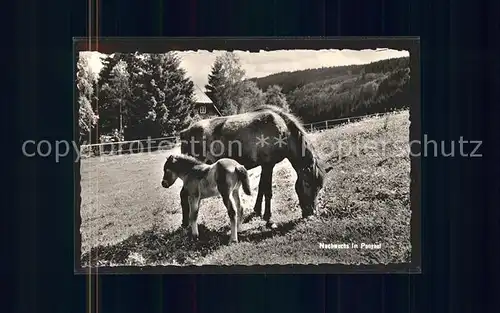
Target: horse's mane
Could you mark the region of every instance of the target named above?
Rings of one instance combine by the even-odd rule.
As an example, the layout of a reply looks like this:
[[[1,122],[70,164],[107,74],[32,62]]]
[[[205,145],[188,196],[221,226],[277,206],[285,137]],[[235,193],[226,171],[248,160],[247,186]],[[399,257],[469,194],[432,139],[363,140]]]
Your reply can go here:
[[[268,110],[273,112],[279,115],[288,125],[290,127],[294,128],[303,135],[305,135],[306,131],[302,124],[302,122],[298,117],[291,113],[287,112],[286,112],[281,108],[277,106],[271,105],[262,105],[255,109],[254,111],[261,111]]]
[[[306,149],[310,150],[314,157],[315,154],[314,148],[307,139],[306,136],[307,132],[304,127],[300,119],[292,113],[286,112],[281,108],[276,106],[270,105],[262,105],[253,111],[263,111],[268,110],[273,112],[279,115],[284,120],[291,131],[296,132],[300,141],[304,144]]]
[[[184,154],[179,154],[175,155],[175,158],[181,168],[189,167],[191,166],[204,164],[203,162],[191,156]]]
[[[253,111],[263,111],[267,110],[277,114],[285,121],[287,125],[291,130],[296,132],[300,141],[305,147],[305,149],[310,151],[311,156],[311,160],[312,164],[320,165],[317,163],[320,163],[318,157],[312,144],[307,140],[306,136],[307,132],[303,126],[302,122],[298,117],[291,113],[285,111],[281,108],[277,106],[269,105],[261,105]],[[318,169],[320,169],[321,173],[324,174],[323,166],[319,166]]]

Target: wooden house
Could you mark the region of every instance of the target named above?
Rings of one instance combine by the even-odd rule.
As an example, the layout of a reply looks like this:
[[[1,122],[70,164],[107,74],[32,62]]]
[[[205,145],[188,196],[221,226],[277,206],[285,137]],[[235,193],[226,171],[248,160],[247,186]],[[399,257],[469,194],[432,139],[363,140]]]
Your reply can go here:
[[[198,115],[202,118],[208,118],[214,116],[222,116],[221,112],[217,107],[205,93],[197,86],[195,86],[194,98],[195,100],[195,112],[192,113]]]

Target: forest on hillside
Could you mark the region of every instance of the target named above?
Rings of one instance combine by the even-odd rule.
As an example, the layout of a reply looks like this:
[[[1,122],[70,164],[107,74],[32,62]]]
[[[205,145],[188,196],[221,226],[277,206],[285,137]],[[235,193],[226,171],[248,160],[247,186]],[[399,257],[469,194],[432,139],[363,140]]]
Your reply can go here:
[[[384,112],[409,107],[409,82],[410,76],[409,57],[403,57],[384,60],[361,65],[353,65],[334,67],[327,67],[291,72],[283,72],[260,78],[249,79],[264,91],[271,86],[280,86],[282,91],[286,98],[290,110],[301,117],[304,122],[308,123],[332,119]]]
[[[256,79],[245,79],[246,74],[238,57],[232,52],[227,52],[216,58],[208,75],[208,83],[205,87],[207,94],[223,115],[245,113],[265,104],[278,106],[297,115],[306,123],[385,112],[409,107],[409,90],[410,70],[408,57],[389,59],[362,65],[331,67],[279,73]],[[194,108],[194,84],[181,66],[181,59],[173,52],[163,54],[119,53],[102,57],[103,68],[97,74],[90,70],[88,57],[81,55],[77,63],[76,83],[78,90],[80,141],[92,143],[101,142],[110,136],[120,141],[173,136],[194,121],[208,117],[199,115]]]

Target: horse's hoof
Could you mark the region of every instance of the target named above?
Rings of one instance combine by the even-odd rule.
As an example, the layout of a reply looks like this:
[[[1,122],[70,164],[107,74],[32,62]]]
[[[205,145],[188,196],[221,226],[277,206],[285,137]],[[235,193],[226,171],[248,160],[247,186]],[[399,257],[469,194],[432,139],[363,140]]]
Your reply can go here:
[[[253,212],[248,215],[248,216],[243,219],[243,223],[247,223],[254,219],[255,218],[260,217],[260,214],[255,212]]]
[[[270,229],[276,229],[277,227],[277,225],[275,223],[271,222],[266,222],[266,227]]]
[[[313,216],[314,216],[314,212],[308,212],[306,213],[302,213],[302,218],[307,219],[305,218],[309,218]]]

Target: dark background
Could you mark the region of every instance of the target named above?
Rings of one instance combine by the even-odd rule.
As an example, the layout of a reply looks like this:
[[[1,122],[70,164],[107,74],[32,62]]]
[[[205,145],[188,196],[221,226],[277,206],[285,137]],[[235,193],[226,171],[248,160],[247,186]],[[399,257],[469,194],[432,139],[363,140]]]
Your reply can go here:
[[[53,158],[35,159],[22,158],[20,148],[22,140],[72,140],[72,106],[72,36],[89,36],[88,1],[60,1],[19,2],[17,21],[13,28],[17,38],[15,59],[5,59],[19,77],[15,78],[17,103],[6,119],[7,125],[15,121],[17,126],[5,134],[17,133],[21,136],[12,146],[18,167],[7,165],[9,171],[14,171],[14,191],[4,198],[3,212],[12,213],[15,219],[2,230],[13,231],[14,236],[2,235],[4,241],[13,242],[13,250],[3,254],[4,275],[13,279],[1,293],[6,300],[1,312],[12,312],[183,312],[339,312],[360,313],[383,312],[499,312],[499,254],[500,222],[498,200],[499,193],[499,131],[495,121],[498,117],[499,63],[497,59],[500,52],[497,41],[500,30],[499,3],[437,1],[433,0],[323,1],[268,0],[264,1],[137,1],[99,0],[98,35],[103,36],[386,36],[413,35],[421,36],[423,131],[434,140],[458,140],[460,136],[472,140],[483,140],[483,158],[431,158],[423,160],[422,195],[422,275],[208,276],[110,276],[98,278],[98,294],[94,285],[90,288],[86,276],[73,276],[73,222],[72,161],[69,157],[56,165]],[[17,203],[15,208],[10,203],[12,197]],[[89,307],[97,299],[98,306]],[[94,27],[90,35],[97,35]],[[17,117],[10,118],[13,110]]]

